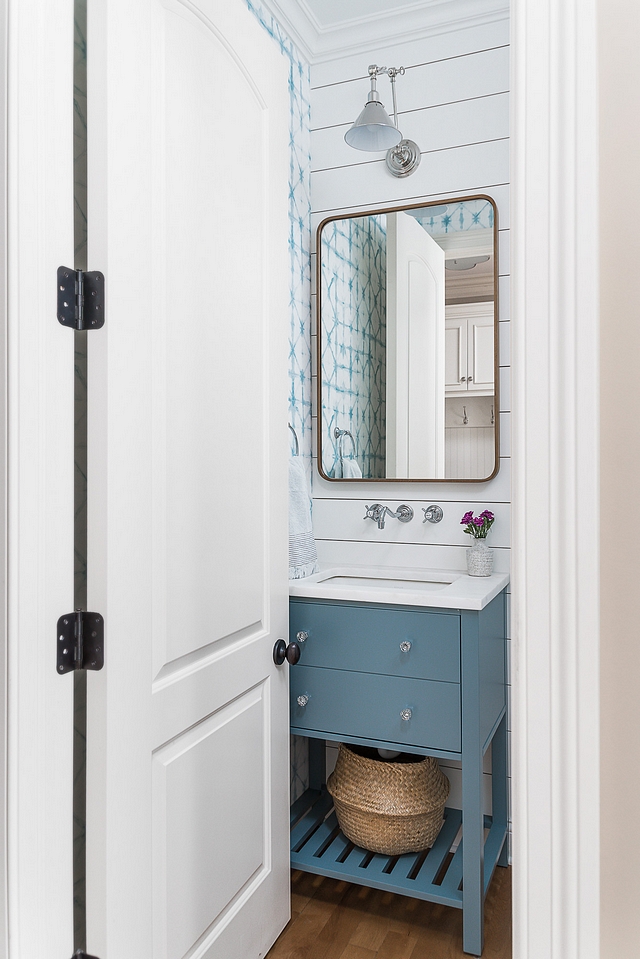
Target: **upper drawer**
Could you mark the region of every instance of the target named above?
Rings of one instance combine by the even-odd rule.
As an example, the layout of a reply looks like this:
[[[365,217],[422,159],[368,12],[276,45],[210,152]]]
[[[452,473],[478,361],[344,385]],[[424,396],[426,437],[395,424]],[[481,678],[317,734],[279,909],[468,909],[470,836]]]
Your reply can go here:
[[[294,641],[299,630],[308,633],[308,639],[301,645],[301,664],[458,683],[460,679],[460,617],[455,613],[393,609],[369,606],[310,603],[290,600],[290,640]],[[400,644],[410,644],[410,648],[403,651]]]

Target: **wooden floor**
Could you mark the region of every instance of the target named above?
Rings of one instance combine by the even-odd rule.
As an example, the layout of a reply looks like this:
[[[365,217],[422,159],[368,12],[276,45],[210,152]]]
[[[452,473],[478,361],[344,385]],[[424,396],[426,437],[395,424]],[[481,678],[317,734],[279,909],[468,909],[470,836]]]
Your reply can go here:
[[[462,914],[461,910],[306,873],[295,871],[292,875],[292,919],[267,955],[266,959],[462,959],[468,955],[462,952]],[[511,869],[497,868],[491,884],[485,906],[485,945],[482,959],[511,959]]]

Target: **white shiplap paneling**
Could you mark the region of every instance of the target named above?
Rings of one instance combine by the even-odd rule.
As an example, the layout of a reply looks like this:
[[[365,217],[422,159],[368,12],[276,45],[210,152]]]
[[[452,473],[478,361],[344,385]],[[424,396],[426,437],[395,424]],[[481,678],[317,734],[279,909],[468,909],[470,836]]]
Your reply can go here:
[[[509,91],[509,47],[505,47],[476,53],[463,57],[413,65],[405,63],[406,73],[397,80],[398,107],[401,112],[420,110],[442,104],[473,99]],[[365,68],[365,78],[323,87],[312,91],[311,112],[311,130],[352,122],[362,109],[370,87]],[[378,78],[378,88],[382,102],[391,113],[391,92],[389,79],[384,76]],[[384,64],[392,65],[386,58]],[[311,163],[315,166],[313,154]]]
[[[314,211],[328,211],[392,201],[407,202],[415,198],[428,200],[436,197],[480,193],[492,193],[492,187],[507,184],[509,179],[509,151],[508,138],[481,143],[475,143],[432,152],[423,152],[420,166],[412,176],[389,183],[390,177],[383,158],[351,166],[311,172],[311,192]],[[392,191],[392,197],[385,196]],[[424,151],[425,145],[419,144]]]
[[[481,25],[472,25],[440,32],[429,37],[415,38],[401,42],[390,40],[371,45],[365,54],[358,52],[311,64],[311,87],[316,88],[358,79],[366,79],[368,63],[403,65],[434,62],[451,59],[459,59],[471,54],[507,45],[510,39],[509,21],[507,17],[499,21]]]
[[[463,145],[508,138],[509,114],[509,93],[498,93],[490,95],[407,112],[400,112],[398,122],[404,136],[411,139],[431,152]],[[344,137],[353,120],[352,116],[347,122],[336,126],[329,126],[313,131],[311,137],[311,146],[315,171],[359,164],[363,159],[362,153],[354,150],[345,142]],[[379,159],[379,154],[371,157]]]

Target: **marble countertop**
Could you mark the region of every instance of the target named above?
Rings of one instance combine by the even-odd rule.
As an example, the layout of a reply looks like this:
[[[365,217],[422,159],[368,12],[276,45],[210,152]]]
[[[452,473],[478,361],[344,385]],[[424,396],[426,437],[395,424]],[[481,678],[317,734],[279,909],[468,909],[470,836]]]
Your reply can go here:
[[[326,567],[319,572],[300,580],[291,580],[289,584],[289,596],[295,597],[416,606],[457,609],[480,610],[487,606],[509,582],[509,575],[505,573],[495,573],[487,577],[471,577],[466,572],[447,570],[374,567],[370,566],[345,566]]]

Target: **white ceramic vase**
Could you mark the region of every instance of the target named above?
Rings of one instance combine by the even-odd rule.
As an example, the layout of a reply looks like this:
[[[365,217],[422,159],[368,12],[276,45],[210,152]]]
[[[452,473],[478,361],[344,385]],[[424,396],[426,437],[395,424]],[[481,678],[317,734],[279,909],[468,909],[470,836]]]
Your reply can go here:
[[[466,549],[466,553],[468,574],[471,576],[490,576],[493,568],[493,555],[492,551],[486,542],[486,538],[474,539],[472,547]]]

